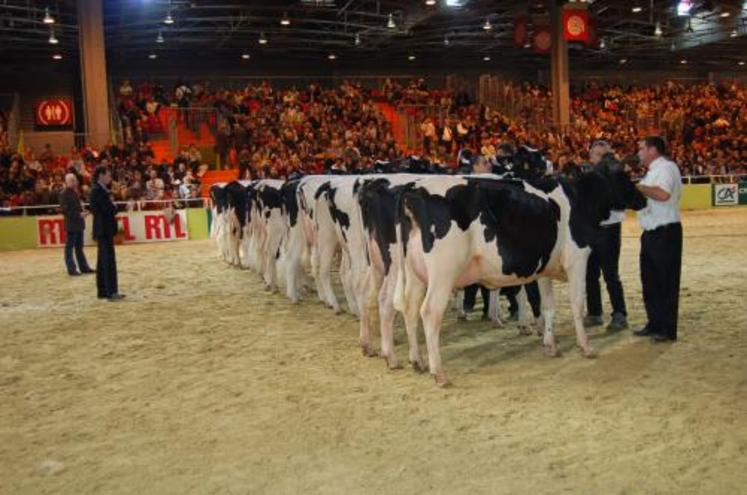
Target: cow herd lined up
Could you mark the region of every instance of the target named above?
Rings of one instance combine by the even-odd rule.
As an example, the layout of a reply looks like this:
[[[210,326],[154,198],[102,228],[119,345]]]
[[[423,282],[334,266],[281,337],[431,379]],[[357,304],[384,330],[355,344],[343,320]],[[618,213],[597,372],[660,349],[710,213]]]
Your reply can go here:
[[[574,179],[551,177],[520,178],[509,175],[429,175],[402,173],[365,175],[316,175],[287,181],[263,180],[215,185],[210,190],[213,219],[211,230],[221,257],[231,264],[259,272],[269,290],[277,291],[281,279],[287,296],[295,304],[309,288],[314,288],[319,299],[339,314],[342,308],[333,290],[332,269],[337,253],[341,253],[339,271],[348,311],[360,320],[360,345],[365,356],[373,356],[372,330],[378,321],[380,333],[380,353],[390,369],[401,367],[394,349],[394,326],[396,310],[403,314],[409,346],[409,361],[417,371],[429,370],[439,385],[449,384],[441,362],[439,340],[442,319],[455,290],[477,282],[492,289],[538,281],[541,298],[541,316],[538,322],[547,356],[559,355],[553,331],[554,304],[552,279],[567,280],[578,345],[585,356],[594,357],[583,324],[586,265],[595,233],[612,209],[643,209],[645,201],[618,163],[612,161]],[[422,321],[429,361],[426,366],[419,349],[417,330]],[[529,317],[519,318],[527,325]]]

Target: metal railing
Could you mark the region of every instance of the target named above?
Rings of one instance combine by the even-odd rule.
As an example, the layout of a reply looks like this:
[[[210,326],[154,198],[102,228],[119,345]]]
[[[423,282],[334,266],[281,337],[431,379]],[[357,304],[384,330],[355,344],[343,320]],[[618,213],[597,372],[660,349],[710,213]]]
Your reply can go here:
[[[177,209],[202,207],[206,207],[206,199],[201,197],[196,198],[182,199],[150,200],[139,200],[115,201],[114,204],[118,207],[118,211],[149,211],[156,210],[159,205],[165,207],[170,205]],[[5,207],[0,207],[0,216],[4,215],[9,216],[16,215],[20,216],[56,214],[60,208],[60,204],[48,204],[44,205],[36,205]],[[89,202],[83,202],[81,206],[88,207]]]
[[[747,174],[719,174],[715,175],[690,175],[682,176],[682,184],[730,184],[747,181]]]

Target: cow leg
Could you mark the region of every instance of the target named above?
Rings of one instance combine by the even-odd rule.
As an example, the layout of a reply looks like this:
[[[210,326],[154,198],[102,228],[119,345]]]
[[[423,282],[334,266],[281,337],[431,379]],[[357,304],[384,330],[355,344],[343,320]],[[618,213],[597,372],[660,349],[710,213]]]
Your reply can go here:
[[[301,261],[303,246],[299,240],[292,233],[290,239],[291,239],[284,257],[284,263],[286,283],[286,294],[293,304],[298,303],[300,298],[300,289],[299,285],[301,281]]]
[[[381,283],[378,298],[378,302],[381,338],[381,355],[386,359],[389,369],[396,369],[401,368],[394,349],[394,325],[396,314],[393,302],[396,283],[396,277],[392,276],[392,270]]]
[[[377,309],[377,290],[381,283],[381,277],[373,267],[369,267],[364,285],[365,292],[364,296],[361,300],[361,311],[359,325],[359,342],[364,356],[371,357],[375,355],[371,341],[371,330],[375,324],[375,316]]]
[[[442,367],[440,352],[440,333],[444,312],[448,306],[451,290],[449,280],[430,280],[424,300],[420,310],[425,335],[429,361],[430,374],[434,376],[436,383],[440,386],[444,387],[449,385],[448,377]]]
[[[499,288],[494,290],[490,290],[489,305],[488,314],[490,319],[496,327],[502,327],[503,323],[500,318],[500,303],[499,298],[500,292]]]
[[[532,335],[532,325],[533,319],[530,312],[526,292],[524,286],[521,286],[516,295],[516,299],[518,310],[518,319],[519,335]]]
[[[582,261],[575,264],[567,271],[569,287],[569,295],[576,333],[577,343],[585,357],[590,358],[597,357],[589,342],[587,333],[583,323],[583,317],[585,308],[586,290],[586,271],[587,259],[585,256]]]
[[[354,274],[352,270],[350,255],[343,249],[342,251],[340,265],[340,276],[342,285],[348,308],[348,312],[356,316],[360,314],[354,291]]]
[[[277,291],[277,255],[279,247],[279,241],[276,235],[271,234],[267,243],[267,250],[265,254],[266,258],[266,263],[264,269],[264,279],[266,284],[266,288],[271,292]]]
[[[454,306],[457,313],[457,319],[461,321],[467,321],[467,316],[466,312],[464,308],[464,291],[465,290],[461,289],[456,291],[454,299]]]
[[[311,248],[310,257],[310,265],[312,277],[315,285],[318,298],[320,301],[326,304],[326,296],[321,282],[320,269],[320,251],[317,245],[315,245]]]
[[[334,292],[331,279],[331,269],[334,258],[336,248],[335,244],[329,242],[321,243],[319,255],[319,273],[320,283],[326,304],[334,310],[335,314],[341,314],[341,309]]]
[[[244,230],[242,238],[240,244],[240,251],[241,267],[246,269],[247,268],[251,268],[251,258],[250,254],[251,244],[251,231],[247,226]]]
[[[409,346],[409,360],[414,370],[421,373],[427,371],[420,353],[417,335],[419,320],[419,311],[425,295],[426,287],[424,283],[418,278],[407,264],[405,264],[406,275],[404,289],[404,315],[405,325]],[[390,272],[390,275],[396,277],[396,274]]]
[[[553,326],[554,322],[555,304],[552,282],[549,278],[544,277],[538,279],[538,284],[541,296],[541,306],[542,318],[544,322],[544,331],[543,344],[546,355],[550,357],[557,357],[561,355],[556,343]]]

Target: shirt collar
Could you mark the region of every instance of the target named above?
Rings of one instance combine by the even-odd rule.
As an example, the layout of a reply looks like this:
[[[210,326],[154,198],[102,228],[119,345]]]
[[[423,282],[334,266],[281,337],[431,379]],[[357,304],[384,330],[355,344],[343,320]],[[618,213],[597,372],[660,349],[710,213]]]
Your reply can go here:
[[[667,162],[667,160],[663,155],[659,157],[650,163],[652,164],[649,165],[649,169],[653,169],[660,166]]]

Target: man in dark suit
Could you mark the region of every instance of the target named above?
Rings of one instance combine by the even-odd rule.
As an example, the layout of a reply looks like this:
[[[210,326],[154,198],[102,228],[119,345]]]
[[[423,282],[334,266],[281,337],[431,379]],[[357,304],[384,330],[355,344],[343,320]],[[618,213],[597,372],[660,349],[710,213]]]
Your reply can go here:
[[[98,294],[98,298],[114,301],[122,300],[125,296],[118,293],[116,260],[114,246],[114,236],[118,229],[116,218],[116,208],[112,201],[109,189],[112,179],[111,171],[105,165],[99,165],[95,169],[90,197],[90,209],[93,214],[93,236],[98,244],[98,252],[96,274]]]
[[[74,174],[70,173],[65,176],[65,187],[61,192],[59,196],[59,201],[61,210],[64,217],[64,222],[66,233],[66,241],[64,251],[64,257],[69,276],[77,276],[83,274],[94,273],[87,261],[83,249],[85,224],[82,212],[82,206],[77,192],[78,186],[78,181]],[[77,268],[73,255],[74,250],[77,261]]]

